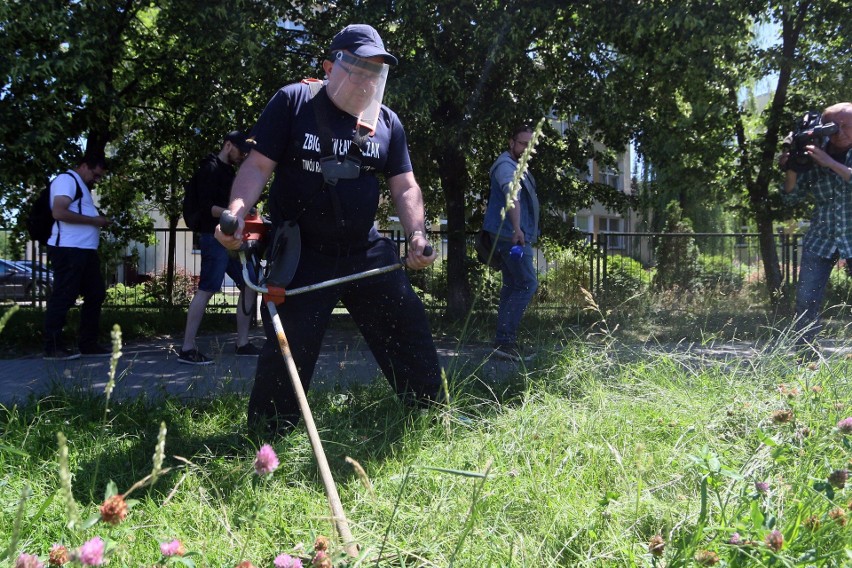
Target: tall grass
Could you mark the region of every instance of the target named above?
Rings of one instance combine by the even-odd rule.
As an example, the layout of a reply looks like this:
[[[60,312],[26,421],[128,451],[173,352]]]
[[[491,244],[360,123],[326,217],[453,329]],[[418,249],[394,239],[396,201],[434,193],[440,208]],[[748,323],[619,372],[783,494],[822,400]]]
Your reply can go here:
[[[487,362],[447,376],[454,411],[414,412],[400,405],[384,382],[343,392],[311,393],[311,403],[361,556],[347,561],[334,541],[331,550],[334,566],[664,566],[712,565],[715,558],[729,566],[845,566],[852,562],[848,525],[852,496],[840,482],[852,456],[852,398],[849,387],[850,361],[838,355],[810,368],[796,365],[783,345],[724,358],[698,347],[671,352],[619,343],[609,337],[584,340],[569,336],[553,342],[526,368],[505,367],[499,382],[485,379]],[[57,390],[46,397],[0,411],[2,482],[0,497],[0,551],[9,567],[24,552],[45,560],[54,543],[73,551],[96,536],[104,540],[110,566],[149,566],[172,563],[231,568],[248,559],[255,566],[270,566],[282,552],[309,562],[316,537],[334,532],[306,436],[301,430],[271,441],[243,428],[245,399],[231,394],[189,403],[170,398],[156,404],[142,399],[108,403],[107,397]],[[122,493],[150,475],[162,426],[164,461],[157,482],[135,490],[127,517],[113,525],[98,519],[106,495]],[[255,454],[262,443],[271,443],[282,462],[276,471],[261,481],[251,468]],[[69,527],[68,498],[64,496],[57,435],[66,438],[71,494],[82,521]],[[163,556],[159,543],[180,540],[187,555]],[[362,465],[362,476],[346,462],[347,455]],[[473,422],[455,420],[462,413]]]

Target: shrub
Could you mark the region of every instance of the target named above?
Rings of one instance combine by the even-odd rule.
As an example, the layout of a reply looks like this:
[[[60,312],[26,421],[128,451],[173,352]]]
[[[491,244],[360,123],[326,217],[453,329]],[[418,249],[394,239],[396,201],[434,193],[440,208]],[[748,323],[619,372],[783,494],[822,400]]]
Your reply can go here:
[[[639,261],[626,256],[617,255],[608,257],[605,285],[601,295],[601,303],[609,307],[635,308],[641,303],[646,303],[639,298],[648,291],[648,283],[644,276],[646,272]]]
[[[567,248],[558,248],[546,252],[548,269],[540,278],[540,286],[537,300],[538,304],[545,304],[582,309],[589,304],[582,289],[594,293],[596,303],[609,307],[616,307],[626,303],[631,305],[635,304],[631,299],[646,292],[648,287],[645,268],[639,262],[629,257],[620,255],[609,255],[606,260],[606,274],[602,276],[601,289],[594,289],[590,281],[591,257],[595,252],[591,247],[583,246]]]
[[[466,278],[472,297],[476,298],[475,308],[479,310],[496,307],[498,301],[501,282],[500,272],[486,267],[476,260],[472,247],[469,247],[468,255],[465,260]],[[429,270],[413,271],[408,272],[409,279],[420,297],[428,307],[445,306],[449,297],[448,285],[447,264],[445,260],[439,259]]]
[[[175,273],[173,287],[171,298],[169,298],[167,291],[167,275],[165,271],[158,273],[152,274],[149,281],[144,283],[147,294],[153,299],[155,303],[177,305],[187,305],[191,300],[197,286],[198,277],[192,276],[185,270],[181,268],[176,268]]]
[[[666,207],[666,215],[667,219],[664,229],[665,233],[685,234],[686,236],[661,238],[655,248],[655,253],[657,261],[657,272],[654,278],[654,287],[658,290],[670,290],[676,288],[686,291],[701,287],[699,257],[700,253],[694,237],[688,235],[694,233],[691,220],[685,218],[678,203],[673,201]]]
[[[127,285],[122,283],[118,283],[107,289],[105,305],[141,305],[148,306],[156,304],[154,298],[149,294],[144,285]]]
[[[702,287],[719,291],[723,293],[731,293],[741,289],[745,283],[749,268],[723,255],[701,255],[699,259],[699,277]]]
[[[476,300],[475,306],[478,310],[493,308],[495,309],[499,302],[499,296],[502,283],[502,276],[500,271],[492,269],[476,261],[474,256],[468,256],[467,269],[467,279],[472,293]],[[446,282],[445,276],[443,276],[444,282]]]
[[[826,308],[839,305],[843,306],[852,305],[852,279],[846,269],[838,267],[832,271],[827,285],[824,305]]]
[[[540,275],[539,288],[535,301],[540,304],[546,304],[569,307],[584,307],[587,303],[582,288],[589,289],[591,286],[589,281],[591,248],[586,246],[577,248],[555,248],[546,250],[547,271]]]

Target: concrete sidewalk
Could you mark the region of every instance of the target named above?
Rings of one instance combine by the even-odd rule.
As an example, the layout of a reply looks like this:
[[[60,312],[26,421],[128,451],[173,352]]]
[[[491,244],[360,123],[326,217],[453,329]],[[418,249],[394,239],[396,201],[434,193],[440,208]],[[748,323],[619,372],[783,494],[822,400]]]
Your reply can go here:
[[[144,396],[155,399],[166,395],[187,398],[209,397],[224,392],[248,394],[252,388],[257,357],[235,357],[234,352],[234,333],[198,337],[198,347],[215,361],[206,367],[178,364],[179,337],[129,343],[123,347],[117,370],[113,400]],[[54,385],[102,394],[109,379],[109,358],[85,358],[64,362],[45,362],[39,354],[0,360],[0,406],[44,396]],[[386,380],[358,331],[331,327],[327,332],[311,385],[312,389],[326,389]],[[535,371],[535,361],[528,368],[512,362],[494,358],[487,344],[469,344],[461,346],[449,339],[436,339],[439,358],[451,381],[472,375],[491,384],[501,383],[520,372]],[[613,353],[628,359],[635,357],[684,356],[709,364],[730,363],[735,368],[744,361],[761,357],[764,349],[749,341],[719,341],[708,345],[682,342],[675,344],[631,344],[616,348]],[[847,341],[821,340],[822,356],[837,361],[852,358],[852,345]],[[261,329],[252,330],[251,340],[260,346],[264,340]],[[790,355],[791,366],[795,368],[794,357]]]
[[[131,343],[123,346],[116,373],[116,385],[112,397],[117,400],[143,395],[156,398],[166,395],[182,397],[205,397],[224,392],[248,394],[252,388],[257,357],[235,357],[234,333],[221,335],[200,336],[197,342],[200,349],[214,360],[213,365],[199,366],[181,364],[177,362],[178,339],[172,338]],[[68,361],[45,361],[39,356],[32,355],[18,358],[0,360],[0,405],[10,405],[47,394],[55,384],[65,388],[102,393],[109,379],[109,358],[84,358]],[[385,380],[375,360],[358,332],[329,329],[310,388],[330,388],[358,383],[367,384],[374,380]],[[484,345],[465,348],[457,352],[457,345],[448,341],[436,341],[443,368],[478,370],[479,376],[504,377],[516,371],[516,364],[490,358],[491,349]],[[261,330],[255,330],[250,337],[255,344],[262,345],[264,338]]]

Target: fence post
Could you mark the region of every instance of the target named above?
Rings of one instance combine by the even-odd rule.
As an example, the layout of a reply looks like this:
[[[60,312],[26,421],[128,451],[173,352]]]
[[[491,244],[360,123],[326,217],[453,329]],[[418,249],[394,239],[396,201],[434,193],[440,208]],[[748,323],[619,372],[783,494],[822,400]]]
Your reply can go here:
[[[589,233],[586,238],[589,245],[590,252],[589,261],[589,275],[588,288],[590,292],[594,292],[595,282],[595,273],[597,260],[595,248],[594,235]]]
[[[792,240],[792,270],[793,268],[792,278],[794,285],[797,285],[799,272],[798,267],[798,251],[799,235],[794,233]]]
[[[607,253],[607,244],[606,235],[597,234],[593,241],[593,253],[591,291],[594,295],[599,296],[606,287]]]
[[[602,283],[600,292],[602,296],[606,289],[607,291],[608,272],[608,235],[603,233],[602,260],[602,277],[601,279]]]

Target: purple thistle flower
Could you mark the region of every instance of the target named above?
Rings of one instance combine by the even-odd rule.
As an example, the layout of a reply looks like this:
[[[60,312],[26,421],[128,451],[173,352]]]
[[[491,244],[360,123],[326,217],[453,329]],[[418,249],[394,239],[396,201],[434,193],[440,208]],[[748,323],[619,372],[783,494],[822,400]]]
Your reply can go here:
[[[169,542],[162,542],[160,545],[160,549],[161,553],[164,557],[179,556],[183,556],[185,553],[185,549],[183,545],[180,540],[175,539]]]
[[[279,461],[275,452],[269,444],[264,444],[257,453],[254,465],[255,470],[258,475],[265,475],[270,474],[276,470],[279,465]]]
[[[841,420],[837,423],[837,427],[840,432],[844,434],[852,434],[852,417],[848,417]]]
[[[848,470],[844,469],[834,470],[828,477],[827,480],[830,485],[839,489],[843,489],[845,486],[848,479]]]
[[[100,566],[104,560],[105,542],[99,537],[94,537],[82,545],[78,552],[78,560],[85,566]]]
[[[783,547],[783,534],[777,530],[774,530],[765,537],[765,542],[772,551],[777,552]]]
[[[769,490],[769,484],[768,482],[764,482],[758,481],[759,482],[755,482],[754,486],[756,491],[761,494],[766,494]]]
[[[735,545],[740,545],[742,544],[742,540],[740,535],[737,531],[731,535],[731,536],[728,541],[728,544]]]
[[[38,560],[38,556],[21,553],[14,564],[15,568],[43,568],[45,564]]]
[[[275,568],[304,568],[301,560],[282,553],[277,556],[274,560],[274,564]]]

